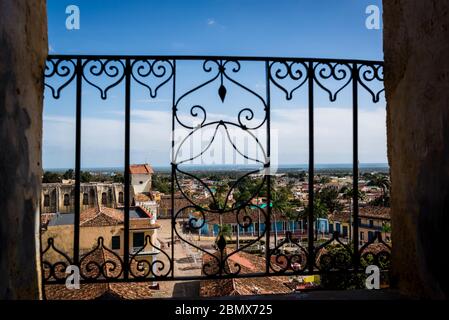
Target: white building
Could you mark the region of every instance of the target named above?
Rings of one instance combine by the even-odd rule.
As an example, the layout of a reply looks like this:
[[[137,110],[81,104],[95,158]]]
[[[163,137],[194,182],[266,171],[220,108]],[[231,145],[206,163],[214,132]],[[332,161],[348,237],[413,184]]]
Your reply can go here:
[[[154,172],[152,168],[149,164],[137,164],[135,165],[130,165],[131,184],[133,188],[135,194],[140,194],[138,193],[146,194],[150,193],[151,189],[152,181],[152,175]]]

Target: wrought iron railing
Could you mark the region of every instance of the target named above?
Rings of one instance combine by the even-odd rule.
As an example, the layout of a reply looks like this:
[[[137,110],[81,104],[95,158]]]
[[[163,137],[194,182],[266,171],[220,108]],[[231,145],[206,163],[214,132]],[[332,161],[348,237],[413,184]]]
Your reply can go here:
[[[353,191],[352,208],[353,221],[358,221],[359,204],[358,189],[358,117],[359,91],[364,90],[374,102],[378,102],[383,91],[383,63],[378,61],[331,59],[236,57],[214,56],[95,56],[51,55],[48,59],[45,74],[45,83],[51,95],[45,98],[59,99],[64,89],[71,84],[75,86],[76,125],[73,254],[63,251],[52,237],[42,244],[42,258],[46,284],[63,283],[66,277],[64,270],[69,265],[78,265],[81,271],[81,283],[179,280],[252,277],[294,274],[321,274],[331,272],[364,271],[363,266],[368,260],[389,269],[390,246],[379,235],[361,247],[355,235],[351,243],[343,242],[337,232],[326,242],[318,244],[314,241],[315,236],[314,223],[307,223],[308,241],[306,246],[289,232],[274,246],[272,238],[272,209],[270,205],[263,207],[251,202],[265,188],[266,203],[271,203],[270,148],[270,126],[271,94],[275,91],[282,93],[286,100],[291,100],[303,87],[308,99],[308,147],[309,151],[308,180],[308,203],[314,203],[314,111],[316,90],[322,90],[333,103],[344,89],[352,90]],[[159,252],[156,259],[149,263],[136,261],[137,253],[125,254],[131,250],[129,243],[130,227],[130,121],[133,98],[131,90],[135,86],[145,87],[150,98],[156,98],[161,88],[170,87],[172,98],[171,104],[172,122],[167,124],[175,130],[179,127],[186,129],[186,140],[198,130],[204,128],[241,130],[250,134],[256,130],[266,130],[265,141],[253,140],[263,149],[264,159],[255,161],[261,168],[246,173],[227,191],[224,204],[218,202],[209,186],[193,174],[183,169],[182,165],[193,158],[181,159],[172,140],[171,187],[172,202],[171,227],[171,245],[163,247],[147,237],[145,245],[150,245]],[[124,176],[124,256],[119,255],[105,246],[103,237],[99,237],[96,246],[89,252],[80,253],[80,236],[81,128],[83,104],[83,86],[91,86],[96,89],[103,100],[108,99],[108,93],[112,88],[121,86],[124,92],[125,121]],[[243,229],[256,222],[249,212],[251,205],[251,210],[256,209],[265,227],[240,247],[230,246],[223,235],[219,236],[216,243],[216,252],[212,253],[190,241],[180,229],[178,221],[186,221],[191,230],[199,230],[210,219],[218,219],[226,215],[233,215],[235,222]],[[254,109],[245,107],[238,110],[234,116],[234,120],[224,119],[209,120],[206,107],[194,104],[187,109],[187,114],[197,121],[195,125],[186,122],[180,115],[180,108],[185,105],[185,100],[210,84],[218,84],[216,98],[225,101],[231,88],[250,94],[260,103],[262,116],[256,119]],[[196,276],[175,275],[175,237],[208,257],[202,265],[202,275]],[[227,267],[233,255],[256,243],[262,244],[266,264],[260,272],[242,272],[239,263],[234,261],[232,271]],[[182,92],[177,88],[178,80],[177,64],[181,61],[200,61],[202,68],[196,72],[208,78],[204,82]],[[231,190],[252,173],[263,173],[258,189],[245,201],[230,203]],[[246,63],[255,63],[262,70],[265,92],[260,95],[236,77],[245,70]],[[185,191],[179,180],[185,176],[198,181],[210,195],[215,206],[200,204]],[[108,258],[101,262],[89,262],[89,257],[98,249],[108,251]],[[334,243],[345,249],[349,260],[341,257],[341,253],[331,254],[329,249]],[[175,207],[174,193],[181,193],[189,205]],[[50,261],[46,258],[50,251],[60,256],[59,261]],[[307,218],[309,222],[314,220],[314,207],[310,206]],[[383,249],[368,250],[377,242]],[[358,224],[354,224],[353,234],[359,235]],[[297,250],[283,250],[286,243]],[[242,156],[247,157],[244,152],[233,146]],[[188,215],[194,211],[196,216]]]

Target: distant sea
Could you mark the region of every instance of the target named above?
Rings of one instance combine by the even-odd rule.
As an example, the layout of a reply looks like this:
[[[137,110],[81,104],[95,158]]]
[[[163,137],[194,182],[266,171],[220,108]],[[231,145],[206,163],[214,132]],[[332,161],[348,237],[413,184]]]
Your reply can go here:
[[[254,170],[260,167],[253,165],[183,165],[182,168],[190,171],[239,171]],[[343,172],[352,170],[352,163],[340,163],[338,164],[315,164],[314,168],[316,172]],[[379,172],[389,172],[389,167],[387,163],[359,163],[359,171],[364,172],[376,171]],[[278,167],[278,172],[303,171],[308,171],[308,164],[280,164]],[[84,171],[102,173],[123,172],[123,167],[87,167],[80,170]],[[153,168],[155,172],[170,172],[171,168],[170,166],[159,166],[155,165]],[[45,171],[60,172],[65,172],[68,168],[46,168]]]

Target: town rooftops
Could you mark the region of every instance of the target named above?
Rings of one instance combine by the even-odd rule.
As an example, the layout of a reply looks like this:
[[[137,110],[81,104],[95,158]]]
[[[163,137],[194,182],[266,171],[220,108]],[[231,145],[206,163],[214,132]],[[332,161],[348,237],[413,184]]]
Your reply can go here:
[[[133,164],[135,165],[130,165],[130,174],[153,174],[154,172],[153,168],[148,164]]]
[[[328,215],[328,220],[332,222],[348,222],[350,221],[351,213],[347,210],[343,211],[335,211],[331,214]]]
[[[363,206],[365,207],[360,207],[359,212],[359,217],[377,218],[379,219],[390,220],[391,218],[390,213],[390,209],[389,207],[375,206]]]
[[[292,290],[287,287],[288,277],[282,276],[276,276],[274,277],[248,278],[239,278],[219,280],[203,280],[200,284],[200,296],[207,297],[230,296],[246,295],[265,294],[284,294],[291,293]],[[225,263],[225,268],[228,272],[233,273],[237,272],[237,265],[241,267],[239,274],[263,272],[266,267],[265,259],[257,255],[246,253],[241,251],[229,256]],[[213,271],[214,266],[217,267],[217,261],[209,254],[203,254],[203,265],[207,264],[211,266],[211,270],[207,269],[207,272]],[[220,255],[217,251],[216,255]]]

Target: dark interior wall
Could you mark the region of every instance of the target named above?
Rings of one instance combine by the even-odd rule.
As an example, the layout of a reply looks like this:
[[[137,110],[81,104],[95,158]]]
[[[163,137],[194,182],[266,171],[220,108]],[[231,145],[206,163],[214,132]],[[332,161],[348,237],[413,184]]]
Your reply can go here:
[[[37,235],[39,199],[41,183],[41,170],[42,113],[43,97],[43,71],[47,50],[47,33],[46,2],[42,0],[0,0],[0,7],[0,206],[0,299],[35,299],[40,297],[40,282],[36,251],[38,246]]]
[[[448,251],[449,229],[449,1],[433,0],[383,0],[385,83],[387,103],[387,127],[388,149],[392,183],[392,203],[393,277],[402,293],[423,297],[438,298],[449,297],[449,258]]]

